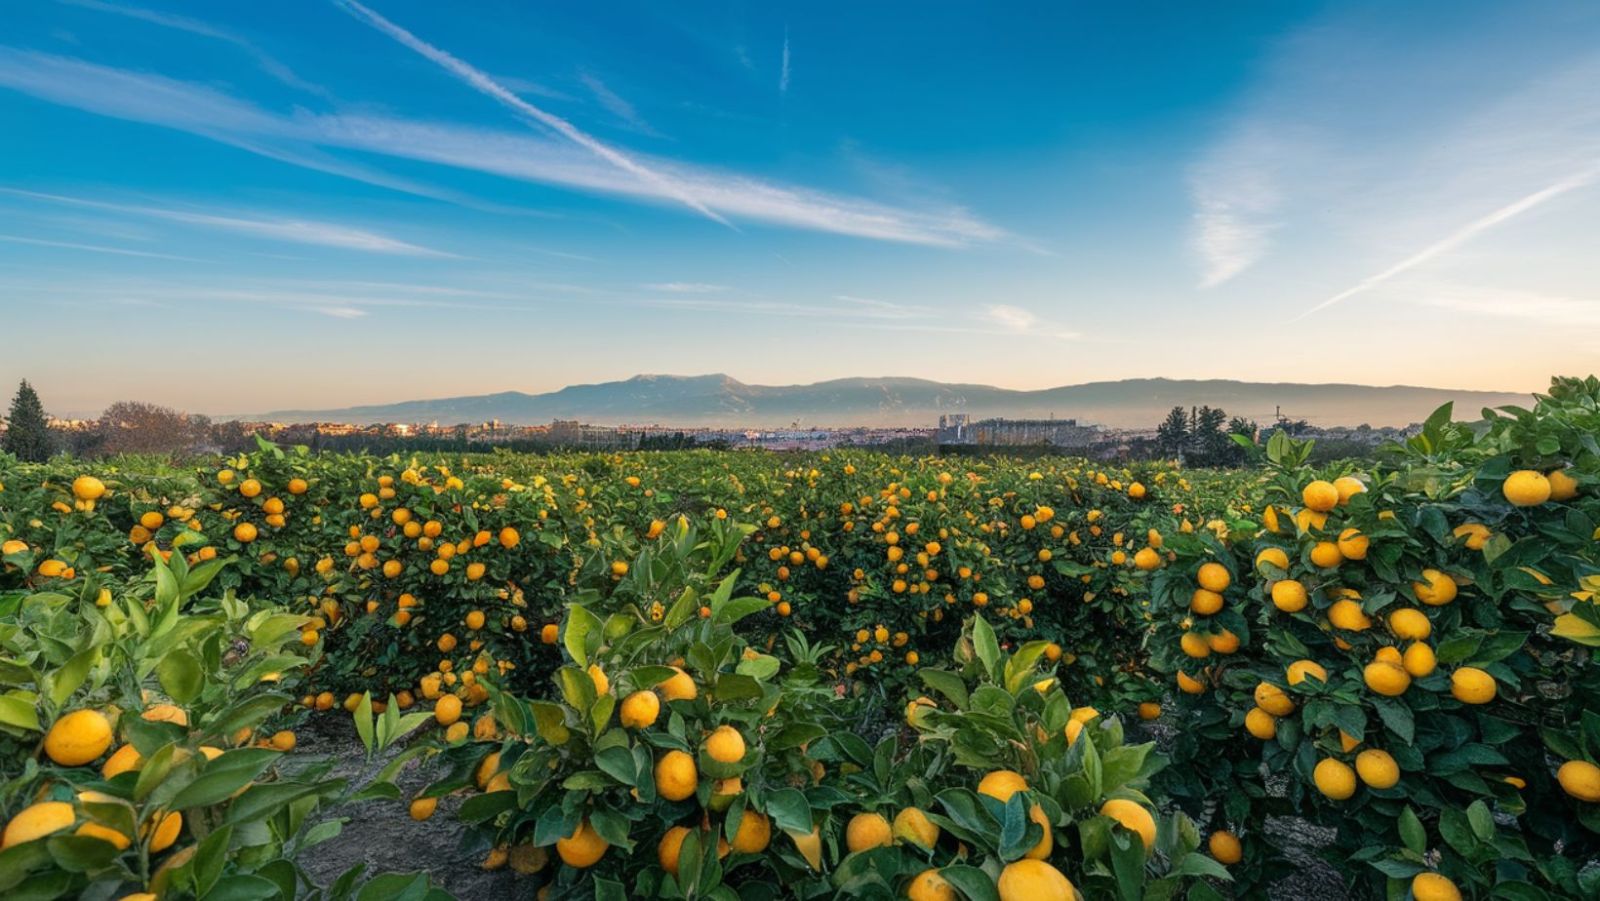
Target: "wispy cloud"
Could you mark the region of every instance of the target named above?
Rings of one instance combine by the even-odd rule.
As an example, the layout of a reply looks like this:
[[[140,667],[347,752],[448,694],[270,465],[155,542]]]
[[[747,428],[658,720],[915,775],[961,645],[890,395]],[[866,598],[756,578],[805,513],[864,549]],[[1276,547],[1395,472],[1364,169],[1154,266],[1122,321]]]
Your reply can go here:
[[[1555,24],[1553,18],[1477,12],[1477,26],[1418,36],[1406,22],[1340,7],[1284,38],[1267,56],[1255,85],[1245,92],[1213,143],[1202,151],[1187,173],[1193,213],[1189,244],[1200,264],[1200,287],[1221,286],[1257,266],[1296,267],[1320,283],[1337,267],[1372,273],[1361,279],[1347,274],[1349,288],[1328,292],[1308,313],[1328,308],[1422,265],[1443,265],[1462,245],[1600,178],[1600,91],[1600,55],[1587,50],[1568,55],[1531,51],[1536,44],[1516,39],[1519,28],[1533,34]],[[1396,262],[1393,248],[1413,249]]]
[[[791,73],[791,56],[789,28],[786,24],[782,48],[779,87],[780,94],[786,94],[789,88]]]
[[[325,98],[331,96],[325,89],[302,79],[288,67],[246,39],[226,30],[198,20],[155,10],[110,3],[103,0],[57,0],[68,5],[118,15],[185,32],[222,41],[240,48],[253,58],[260,69],[273,78],[290,87]]]
[[[1201,288],[1218,287],[1248,269],[1266,253],[1270,235],[1276,226],[1272,218],[1281,197],[1274,158],[1282,152],[1282,143],[1264,133],[1240,133],[1190,172],[1190,191],[1195,210],[1191,243],[1202,264]]]
[[[1356,283],[1350,287],[1331,296],[1296,318],[1304,318],[1381,284],[1453,250],[1482,233],[1565,194],[1593,183],[1600,177],[1600,164],[1587,168],[1516,200],[1463,225],[1444,237],[1389,267]]]
[[[371,183],[383,184],[387,176],[353,169],[356,164],[326,159],[317,147],[337,148],[431,163],[526,181],[651,202],[677,203],[677,198],[570,145],[529,135],[448,123],[417,121],[378,115],[297,113],[284,117],[204,86],[43,53],[0,47],[0,84],[48,101],[112,117],[177,129],[286,162]],[[860,238],[952,248],[1015,240],[1008,232],[952,204],[927,210],[898,206],[658,160],[653,167],[669,172],[712,208],[737,218]],[[426,188],[408,184],[397,189],[426,194]]]
[[[1577,328],[1600,328],[1600,300],[1548,295],[1528,291],[1457,285],[1427,285],[1408,289],[1405,294],[1410,303],[1467,315],[1534,322],[1542,328],[1571,330]]]
[[[437,257],[456,257],[451,254],[396,239],[376,232],[339,224],[305,219],[248,217],[152,206],[128,204],[0,187],[0,193],[28,199],[148,217],[200,227],[221,229],[278,241],[377,253]]]
[[[601,105],[615,117],[636,132],[654,137],[661,137],[660,133],[640,116],[633,104],[613,91],[603,80],[586,71],[579,73],[579,79]]]
[[[679,294],[702,294],[719,293],[729,290],[728,286],[716,284],[692,282],[666,282],[662,283],[649,283],[642,286],[646,289],[661,292]]]
[[[136,257],[162,259],[189,262],[205,262],[194,258],[176,255],[91,244],[61,241],[10,235],[0,234],[0,241],[11,243],[79,250],[107,254]]]
[[[1006,305],[991,305],[986,312],[986,318],[992,322],[1010,331],[1019,332],[1027,332],[1033,329],[1037,323],[1037,316],[1031,312],[1014,306]]]
[[[337,5],[399,43],[438,65],[471,87],[508,107],[520,115],[549,128],[618,169],[651,184],[712,220],[731,227],[731,223],[709,208],[675,180],[642,164],[584,132],[565,120],[525,101],[480,70],[419,38],[355,0],[333,0]]]

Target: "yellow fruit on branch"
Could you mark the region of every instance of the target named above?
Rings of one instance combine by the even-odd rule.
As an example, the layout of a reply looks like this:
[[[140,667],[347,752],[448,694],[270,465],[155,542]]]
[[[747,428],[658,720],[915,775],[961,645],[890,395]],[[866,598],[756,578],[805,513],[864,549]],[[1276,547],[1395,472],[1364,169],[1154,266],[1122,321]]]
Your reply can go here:
[[[112,741],[112,731],[110,723],[104,715],[97,710],[81,709],[66,714],[58,718],[45,736],[44,751],[55,764],[71,767],[81,766],[97,759],[108,749]]]
[[[1494,699],[1497,693],[1497,685],[1492,675],[1482,669],[1463,666],[1451,673],[1451,695],[1464,704],[1477,705],[1485,704]]]
[[[664,701],[694,700],[698,693],[694,680],[685,671],[678,667],[673,667],[675,674],[657,685],[656,689]]]
[[[1230,865],[1238,863],[1242,858],[1242,846],[1240,840],[1228,831],[1219,830],[1212,833],[1208,840],[1208,849],[1212,857],[1224,865]]]
[[[1378,660],[1366,665],[1363,671],[1364,682],[1371,691],[1389,697],[1401,696],[1410,686],[1411,678],[1408,672],[1400,665],[1388,661]]]
[[[1244,722],[1247,731],[1255,738],[1265,741],[1274,738],[1277,732],[1277,718],[1260,707],[1255,707],[1246,713]]]
[[[1025,858],[1004,866],[996,885],[1000,901],[1074,901],[1076,894],[1074,887],[1064,874],[1047,862]]]
[[[1271,683],[1263,681],[1258,684],[1254,691],[1254,699],[1258,707],[1271,715],[1280,717],[1288,715],[1294,711],[1296,705],[1283,689]]]
[[[1135,832],[1139,835],[1147,851],[1153,847],[1156,839],[1156,825],[1153,817],[1149,810],[1134,801],[1123,799],[1107,800],[1101,807],[1099,813],[1116,821],[1123,827]]]
[[[687,826],[675,825],[666,830],[659,841],[657,848],[657,859],[663,870],[676,877],[680,871],[679,863],[681,851],[684,841],[691,831]]]
[[[1225,591],[1231,583],[1231,576],[1226,567],[1214,561],[1210,561],[1201,565],[1197,571],[1196,578],[1200,587],[1219,594]]]
[[[1502,493],[1506,500],[1515,506],[1528,507],[1540,505],[1551,499],[1552,487],[1550,480],[1543,474],[1534,470],[1518,470],[1510,474],[1505,480],[1502,486]]]
[[[70,827],[77,817],[71,804],[58,801],[47,801],[33,804],[19,811],[6,825],[0,836],[0,851],[47,836]]]
[[[1313,678],[1320,682],[1327,683],[1327,670],[1316,662],[1308,659],[1303,659],[1292,662],[1286,670],[1286,680],[1290,686],[1297,686],[1308,678]]]
[[[765,850],[770,842],[771,834],[771,823],[768,817],[757,811],[746,809],[741,816],[735,835],[731,842],[732,850],[738,853],[757,854]]]
[[[640,690],[632,693],[622,702],[620,713],[620,722],[625,728],[642,729],[649,728],[658,720],[661,704],[659,696],[652,690]]]
[[[1368,787],[1381,790],[1391,788],[1399,782],[1400,771],[1397,763],[1391,755],[1384,751],[1376,749],[1369,749],[1361,752],[1356,756],[1355,769],[1360,778]]]
[[[740,762],[746,755],[746,742],[737,729],[728,725],[723,725],[714,730],[704,743],[704,750],[711,759],[719,763],[732,764]]]
[[[698,787],[698,771],[694,758],[683,750],[669,750],[659,759],[654,770],[655,785],[659,796],[669,801],[682,801],[693,795]]]
[[[1350,766],[1334,758],[1324,758],[1314,767],[1313,778],[1316,788],[1326,797],[1332,800],[1346,800],[1354,795],[1357,784],[1357,776]]]
[[[1411,894],[1414,901],[1461,901],[1462,895],[1458,888],[1449,878],[1437,873],[1424,872],[1416,874],[1411,884]]]
[[[584,869],[594,865],[603,857],[609,847],[609,843],[599,835],[585,818],[572,835],[556,840],[557,854],[565,865],[579,869]]]
[[[1412,582],[1413,593],[1418,600],[1427,605],[1440,606],[1451,603],[1458,595],[1458,586],[1453,577],[1436,569],[1423,569],[1421,580]]]
[[[931,821],[923,811],[916,807],[907,807],[896,814],[892,824],[892,833],[895,839],[913,844],[924,849],[931,849],[937,842],[941,833],[940,827]]]
[[[846,845],[849,852],[854,853],[871,848],[892,845],[893,835],[889,822],[878,813],[861,813],[854,816],[848,821],[846,829]]]
[[[940,873],[937,868],[929,868],[916,875],[906,887],[906,898],[910,901],[957,901],[958,897],[954,888]]]
[[[981,779],[977,789],[978,794],[986,795],[1004,803],[1015,793],[1028,790],[1027,782],[1020,774],[1009,770],[996,770],[987,774]],[[1099,714],[1092,712],[1085,720],[1090,719]],[[1075,710],[1072,718],[1077,719]],[[1079,708],[1091,710],[1093,708]]]
[[[1585,760],[1571,760],[1562,764],[1557,773],[1557,781],[1565,793],[1578,800],[1590,803],[1600,803],[1600,767]]]
[[[1301,582],[1291,579],[1284,579],[1273,583],[1270,592],[1272,602],[1279,610],[1289,613],[1299,612],[1307,606],[1308,596],[1305,587]]]

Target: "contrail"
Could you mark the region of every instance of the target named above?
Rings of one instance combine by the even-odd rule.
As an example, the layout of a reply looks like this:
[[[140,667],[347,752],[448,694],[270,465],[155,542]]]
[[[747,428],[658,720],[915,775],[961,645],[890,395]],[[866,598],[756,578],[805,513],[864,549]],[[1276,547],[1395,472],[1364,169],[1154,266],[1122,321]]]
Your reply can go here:
[[[734,228],[731,223],[684,191],[675,181],[640,164],[584,132],[565,120],[528,103],[480,70],[442,50],[423,41],[355,0],[332,0],[336,5],[445,69],[475,89],[507,106],[516,112],[549,127],[620,169],[649,182],[703,215],[723,225]]]
[[[1450,235],[1396,264],[1327,299],[1296,317],[1297,321],[1365,291],[1457,247],[1486,230],[1515,217],[1556,197],[1589,184],[1600,176],[1600,163],[1524,197],[1466,225]]]
[[[786,24],[782,49],[780,82],[779,87],[780,93],[786,94],[789,87],[791,58],[790,51],[789,29]]]

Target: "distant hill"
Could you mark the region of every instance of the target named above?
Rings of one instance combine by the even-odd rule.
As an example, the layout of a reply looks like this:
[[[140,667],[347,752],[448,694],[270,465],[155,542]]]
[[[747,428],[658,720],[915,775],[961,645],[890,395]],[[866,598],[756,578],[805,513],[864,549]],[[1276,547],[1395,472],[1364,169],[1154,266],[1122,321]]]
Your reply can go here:
[[[774,427],[795,423],[818,427],[877,426],[932,427],[941,413],[968,413],[977,418],[1071,418],[1116,428],[1155,427],[1172,406],[1210,405],[1266,424],[1279,406],[1285,415],[1321,426],[1351,425],[1398,426],[1419,422],[1442,403],[1455,401],[1457,418],[1475,418],[1482,407],[1530,403],[1530,395],[1403,386],[1273,383],[1209,380],[1132,379],[1027,391],[972,384],[950,384],[911,378],[848,378],[803,385],[777,386],[748,385],[723,374],[696,376],[640,375],[623,381],[571,386],[544,394],[511,392],[324,410],[282,410],[247,417],[290,422],[437,422],[444,424],[498,420],[510,424],[543,424],[557,418],[602,425],[655,423],[669,426]]]

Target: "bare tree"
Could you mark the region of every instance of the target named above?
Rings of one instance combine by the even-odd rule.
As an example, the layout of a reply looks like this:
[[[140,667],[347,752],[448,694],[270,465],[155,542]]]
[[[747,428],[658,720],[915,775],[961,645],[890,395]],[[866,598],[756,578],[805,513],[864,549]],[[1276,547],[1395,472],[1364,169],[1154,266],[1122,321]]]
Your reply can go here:
[[[119,401],[106,408],[99,421],[98,434],[102,437],[97,450],[104,455],[127,453],[172,454],[188,451],[204,436],[204,428],[185,412],[138,401]]]

